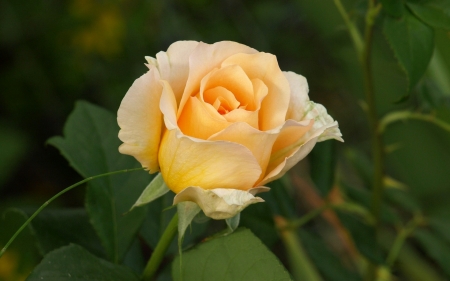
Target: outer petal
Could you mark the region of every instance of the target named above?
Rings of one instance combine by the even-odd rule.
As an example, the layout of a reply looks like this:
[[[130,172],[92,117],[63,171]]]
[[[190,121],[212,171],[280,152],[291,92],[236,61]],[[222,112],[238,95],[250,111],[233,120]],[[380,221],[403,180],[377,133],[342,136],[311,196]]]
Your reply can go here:
[[[210,137],[209,140],[219,141],[218,140],[228,141],[241,144],[248,148],[256,159],[261,167],[262,173],[260,177],[263,177],[265,173],[271,155],[272,147],[278,136],[278,132],[272,133],[260,131],[254,128],[248,124],[242,122],[238,122],[233,124],[227,128],[220,132]]]
[[[280,126],[284,123],[289,104],[290,96],[290,92],[289,83],[279,67],[276,57],[273,55],[261,52],[256,54],[237,54],[230,57],[222,63],[222,67],[233,65],[238,65],[243,69],[250,79],[260,78],[268,88],[268,93],[262,102],[259,117],[259,128],[263,131],[273,129]]]
[[[197,46],[190,56],[189,61],[189,76],[186,85],[179,107],[179,114],[180,114],[187,100],[192,95],[199,93],[200,82],[203,77],[212,70],[219,67],[223,60],[224,60],[232,55],[239,53],[245,53],[249,54],[258,52],[256,50],[244,45],[235,42],[227,41],[222,41],[211,45],[201,42]]]
[[[305,116],[305,110],[307,103],[309,99],[308,95],[309,89],[306,78],[293,72],[283,72],[289,83],[290,87],[290,94],[291,92],[289,106],[286,116],[286,120],[291,119],[297,121],[303,120]]]
[[[209,190],[205,190],[199,187],[188,187],[176,195],[173,203],[174,205],[184,201],[191,201],[197,203],[206,215],[207,216],[217,220],[231,218],[248,206],[248,205],[260,202],[264,202],[263,198],[253,196],[257,193],[267,191],[270,189],[263,186],[246,191],[231,189],[218,188]]]
[[[279,139],[275,142],[268,170],[268,172],[262,181],[257,185],[261,185],[279,178],[284,175],[287,171],[305,157],[312,150],[316,143],[316,142],[332,138],[342,141],[341,134],[338,128],[338,123],[332,119],[332,117],[328,115],[325,108],[321,105],[309,101],[305,109],[305,120],[300,123],[294,121],[288,120],[285,126],[280,134]],[[302,137],[293,142],[297,138],[286,138],[286,136],[292,135],[289,131],[293,125],[313,121],[315,122],[310,123],[310,130],[305,131]]]
[[[158,159],[158,150],[161,138],[162,122],[162,115],[159,109],[159,101],[161,96],[162,88],[159,82],[159,74],[157,69],[153,67],[145,74],[136,80],[125,95],[118,110],[118,116],[117,118],[120,129],[119,134],[119,139],[124,142],[119,148],[120,153],[132,155],[140,162],[142,166],[148,168],[152,174],[159,170]]]
[[[189,57],[193,51],[197,46],[200,42],[192,41],[177,41],[169,46],[167,52],[159,52],[156,56],[158,69],[159,69],[162,80],[166,80],[170,85],[174,93],[175,98],[178,105],[180,101],[182,94],[184,90],[189,73]]]
[[[259,177],[261,173],[261,168],[249,149],[239,144],[223,141],[205,141],[188,137],[182,134],[178,129],[166,131],[161,142],[159,158],[161,173],[168,187],[176,193],[190,186],[199,186],[204,189],[213,189],[218,187],[245,190],[252,188]]]
[[[325,131],[319,136],[318,141],[322,141],[330,139],[335,139],[339,141],[343,142],[342,135],[338,127],[337,121],[334,121],[332,117],[328,114],[326,108],[320,104],[315,103],[311,101],[309,101],[305,111],[306,113],[304,119],[314,119],[315,123],[314,124],[313,129],[317,130],[325,126],[327,127]],[[334,126],[330,126],[331,123]]]

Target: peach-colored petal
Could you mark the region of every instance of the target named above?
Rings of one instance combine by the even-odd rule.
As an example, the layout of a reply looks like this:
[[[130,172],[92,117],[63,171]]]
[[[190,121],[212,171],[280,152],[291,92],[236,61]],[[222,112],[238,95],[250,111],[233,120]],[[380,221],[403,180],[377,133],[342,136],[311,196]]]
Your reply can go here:
[[[282,163],[288,157],[295,153],[303,143],[305,140],[305,136],[312,127],[314,122],[311,120],[306,120],[302,122],[297,122],[292,120],[288,120],[283,126],[280,131],[277,138],[272,147],[270,159],[266,172],[270,172]]]
[[[250,54],[237,54],[229,57],[222,63],[222,67],[233,65],[238,65],[243,69],[250,79],[260,78],[268,88],[268,93],[262,102],[259,117],[259,126],[262,131],[270,130],[282,125],[285,121],[286,114],[288,109],[290,97],[290,92],[289,83],[279,67],[276,57],[272,54],[262,53]]]
[[[212,70],[219,67],[222,61],[234,54],[241,53],[245,53],[249,54],[258,52],[254,49],[249,47],[235,42],[227,41],[222,41],[211,45],[201,42],[197,46],[191,54],[189,60],[189,74],[185,89],[179,106],[179,115],[183,109],[184,105],[190,96],[195,95],[199,92],[201,79]]]
[[[204,189],[227,188],[246,190],[251,189],[261,173],[261,168],[249,149],[239,144],[223,141],[205,141],[185,136],[178,130],[167,130],[164,134],[160,147],[159,158],[161,173],[168,187],[176,193],[190,186],[198,186]]]
[[[305,116],[305,108],[309,99],[308,95],[309,89],[308,84],[306,78],[302,76],[292,72],[283,72],[289,83],[291,96],[290,97],[289,107],[286,116],[286,120],[291,119],[297,121],[303,120]]]
[[[118,116],[117,118],[120,129],[119,134],[119,138],[124,143],[119,147],[119,151],[124,154],[132,155],[140,162],[142,166],[148,168],[151,174],[159,170],[158,157],[158,150],[161,138],[162,122],[162,115],[159,109],[159,104],[162,88],[159,82],[159,74],[157,69],[153,67],[145,74],[136,80],[125,95],[118,110]]]
[[[216,70],[212,71],[207,77],[207,79],[202,79],[202,87],[204,91],[221,86],[231,92],[234,96],[240,103],[240,105],[248,106],[247,109],[253,106],[254,95],[253,90],[253,85],[252,83],[242,68],[236,65],[233,65]]]
[[[186,201],[191,201],[197,203],[206,215],[207,216],[217,220],[225,219],[233,217],[239,213],[249,205],[260,202],[265,202],[262,198],[253,196],[257,193],[269,191],[268,187],[260,187],[251,189],[247,191],[232,189],[228,189],[218,188],[209,190],[205,190],[199,187],[189,187],[183,190],[175,196],[173,205]]]
[[[159,105],[159,108],[162,113],[164,117],[164,122],[167,129],[171,130],[177,128],[177,118],[176,120],[177,105],[174,93],[169,83],[164,80],[160,81],[163,89]]]
[[[264,98],[267,96],[268,92],[268,88],[261,79],[255,78],[251,80],[253,85],[254,93],[254,100],[255,110],[259,110],[261,106],[261,104]]]
[[[273,133],[263,132],[256,129],[250,126],[249,124],[241,122],[233,124],[225,129],[210,137],[208,140],[217,141],[221,140],[224,141],[228,141],[241,144],[248,148],[252,153],[254,157],[258,162],[261,168],[262,172],[261,177],[263,177],[271,155],[271,148],[278,137],[278,133]]]
[[[178,121],[178,125],[180,129],[185,135],[201,139],[208,139],[211,135],[216,133],[224,129],[232,124],[226,120],[223,116],[218,113],[212,105],[200,101],[198,97],[190,97],[187,102],[181,115]]]
[[[239,100],[238,102],[232,92],[225,88],[220,86],[214,88],[207,90],[203,93],[203,100],[208,103],[214,106],[216,110],[218,110],[220,106],[221,107],[228,112],[229,111],[233,110],[239,107],[240,103]],[[213,105],[217,104],[217,107]]]
[[[175,98],[178,105],[180,101],[182,94],[184,90],[189,73],[189,58],[194,49],[195,49],[200,42],[192,41],[177,41],[169,46],[166,52],[159,52],[156,56],[157,65],[160,73],[161,79],[168,81],[174,93]]]
[[[260,127],[258,125],[259,111],[246,111],[248,110],[238,108],[228,113],[223,115],[223,116],[228,122],[233,123],[240,122],[244,122],[248,124],[254,128],[257,129]]]
[[[305,157],[313,148],[317,142],[333,138],[342,142],[341,134],[336,121],[330,116],[322,105],[307,100],[304,110],[304,120],[300,122],[296,122],[292,120],[287,121],[273,147],[272,153],[266,177],[257,185],[263,185],[266,183],[277,179],[284,175],[289,169]],[[303,129],[295,137],[293,131],[296,127],[305,125],[309,125]]]

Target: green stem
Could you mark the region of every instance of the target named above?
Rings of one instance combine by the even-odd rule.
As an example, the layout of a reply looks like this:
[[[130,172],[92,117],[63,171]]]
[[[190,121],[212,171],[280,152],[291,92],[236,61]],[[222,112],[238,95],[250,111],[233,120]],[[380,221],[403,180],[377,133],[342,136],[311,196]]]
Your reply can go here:
[[[354,23],[351,21],[347,13],[340,0],[334,0],[334,2],[346,25],[351,37],[353,44],[358,54],[359,59],[361,59],[360,55],[362,54],[363,47],[363,43],[361,35]]]
[[[300,218],[292,221],[286,224],[286,228],[291,230],[294,229],[301,227],[319,215],[325,210],[333,206],[329,204],[325,204],[320,207],[309,212]]]
[[[416,216],[403,228],[401,230],[395,239],[390,251],[386,260],[386,264],[390,269],[393,266],[399,255],[400,251],[406,240],[414,231],[417,227],[423,224],[423,218],[419,215],[420,216]]]
[[[26,221],[15,233],[5,245],[0,252],[0,259],[10,245],[15,239],[31,222],[44,208],[57,198],[62,195],[76,187],[91,180],[106,176],[134,171],[145,169],[143,168],[136,168],[132,169],[128,169],[110,172],[90,177],[83,180],[72,185],[61,191],[52,197],[36,210]]]
[[[425,114],[406,110],[404,111],[396,111],[388,114],[380,121],[379,126],[379,133],[381,134],[385,131],[386,127],[392,123],[402,120],[412,119],[426,121],[433,123],[446,131],[450,132],[450,124],[443,121],[430,114]]]
[[[381,6],[375,6],[375,0],[369,0],[369,8],[366,15],[365,40],[362,56],[362,63],[364,82],[364,89],[366,101],[368,106],[367,111],[369,122],[372,142],[372,151],[374,166],[374,171],[371,201],[371,211],[375,221],[375,226],[376,236],[378,237],[380,222],[380,215],[383,192],[383,188],[384,166],[383,167],[384,152],[382,139],[382,135],[378,133],[379,121],[376,108],[376,104],[371,62],[371,52],[373,36],[373,26]],[[372,281],[376,280],[378,270],[377,265],[370,263],[367,273],[367,280]]]
[[[169,247],[177,232],[178,228],[178,213],[175,214],[167,227],[161,237],[151,257],[146,266],[143,274],[142,279],[146,281],[148,280],[152,280],[160,265],[168,248]]]
[[[295,230],[289,229],[288,223],[284,218],[280,216],[276,216],[274,220],[278,230],[281,238],[288,254],[289,262],[291,266],[292,274],[295,280],[322,281],[322,279],[320,275],[306,253],[297,234]]]

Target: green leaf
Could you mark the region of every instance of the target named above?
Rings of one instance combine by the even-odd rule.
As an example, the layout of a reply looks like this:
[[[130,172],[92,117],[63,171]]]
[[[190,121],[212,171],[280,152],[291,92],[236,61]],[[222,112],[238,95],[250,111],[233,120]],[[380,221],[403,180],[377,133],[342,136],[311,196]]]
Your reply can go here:
[[[59,149],[64,156],[69,162],[83,177],[87,177],[116,170],[138,167],[139,165],[134,158],[119,153],[118,148],[121,143],[117,137],[119,129],[114,115],[101,108],[86,102],[77,102],[74,110],[69,117],[64,128],[64,137],[53,137],[48,142]],[[113,262],[119,262],[123,257],[140,227],[145,217],[145,210],[141,208],[132,211],[123,216],[131,207],[150,180],[150,176],[145,172],[134,172],[110,177],[101,178],[91,182],[87,190],[86,206],[91,222],[100,238],[108,256]]]
[[[353,216],[347,214],[340,211],[337,211],[338,216],[345,227],[350,233],[354,241],[356,246],[361,253],[366,257],[372,261],[377,264],[383,264],[384,260],[379,249],[377,241],[375,234],[376,233],[374,227],[366,224],[357,218]]]
[[[382,2],[383,10],[391,16],[396,17],[401,17],[403,14],[405,9],[404,4],[405,1],[403,0],[380,0],[381,4]]]
[[[153,179],[146,187],[138,199],[134,204],[131,209],[131,210],[135,208],[136,207],[144,205],[149,203],[153,201],[166,194],[170,190],[165,183],[160,173],[153,178]]]
[[[434,46],[434,33],[433,29],[418,19],[409,12],[405,11],[404,16],[398,19],[387,16],[385,17],[383,30],[386,38],[394,52],[395,55],[398,60],[400,65],[407,75],[408,81],[408,90],[412,89],[421,77],[425,71],[431,58]]]
[[[424,251],[435,261],[437,262],[444,271],[449,278],[450,274],[450,245],[431,232],[423,229],[417,229],[414,234],[414,236],[422,246]]]
[[[357,274],[356,269],[351,270],[345,262],[345,258],[336,255],[332,250],[327,247],[327,243],[315,233],[313,234],[303,230],[300,230],[300,236],[303,244],[309,256],[325,280],[334,281],[339,281],[343,280],[348,281],[359,281],[363,279]]]
[[[105,255],[104,249],[101,247],[100,240],[89,222],[88,215],[84,209],[54,209],[41,212],[30,224],[33,233],[37,240],[38,249],[42,255],[44,255],[51,251],[71,243],[77,244],[85,248],[100,257],[104,257]],[[26,220],[32,212],[27,212],[17,209],[13,209],[13,211],[21,213]]]
[[[429,25],[436,28],[450,29],[450,1],[446,0],[412,0],[407,3],[408,6],[416,16]]]
[[[325,197],[331,189],[333,185],[335,172],[336,162],[335,142],[323,142],[315,144],[316,145],[309,155],[310,163],[311,177],[315,185],[319,191],[322,197]]]
[[[45,256],[41,263],[37,266],[26,280],[29,281],[39,281],[43,280],[52,281],[70,281],[75,280],[98,281],[121,281],[125,280],[130,281],[138,281],[139,279],[129,268],[120,265],[116,265],[96,257],[78,245],[71,244],[71,245],[58,249]]]
[[[181,272],[180,271],[179,256],[172,264],[172,268],[173,276],[175,281],[186,280],[198,280],[245,281],[249,280],[268,281],[274,281],[291,280],[290,275],[275,256],[262,243],[250,230],[240,228],[232,234],[213,239],[203,243],[191,250],[183,253],[183,260]]]

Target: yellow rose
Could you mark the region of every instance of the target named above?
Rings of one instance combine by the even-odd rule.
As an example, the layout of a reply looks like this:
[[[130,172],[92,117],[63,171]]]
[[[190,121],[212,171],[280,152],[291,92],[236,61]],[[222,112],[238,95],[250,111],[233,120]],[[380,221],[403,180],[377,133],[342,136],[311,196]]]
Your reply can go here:
[[[290,72],[282,72],[274,55],[257,51],[247,46],[233,42],[225,41],[210,45],[202,42],[180,41],[172,44],[166,52],[159,52],[155,58],[147,57],[149,71],[135,81],[125,96],[118,111],[119,137],[123,142],[119,149],[120,153],[132,155],[151,173],[160,171],[167,186],[176,194],[175,203],[188,200],[198,203],[205,213],[214,218],[225,218],[233,216],[249,204],[263,201],[258,197],[253,197],[257,192],[266,191],[265,184],[279,178],[309,153],[317,141],[334,138],[342,141],[337,122],[330,117],[323,106],[309,101],[307,81],[303,76]]]

